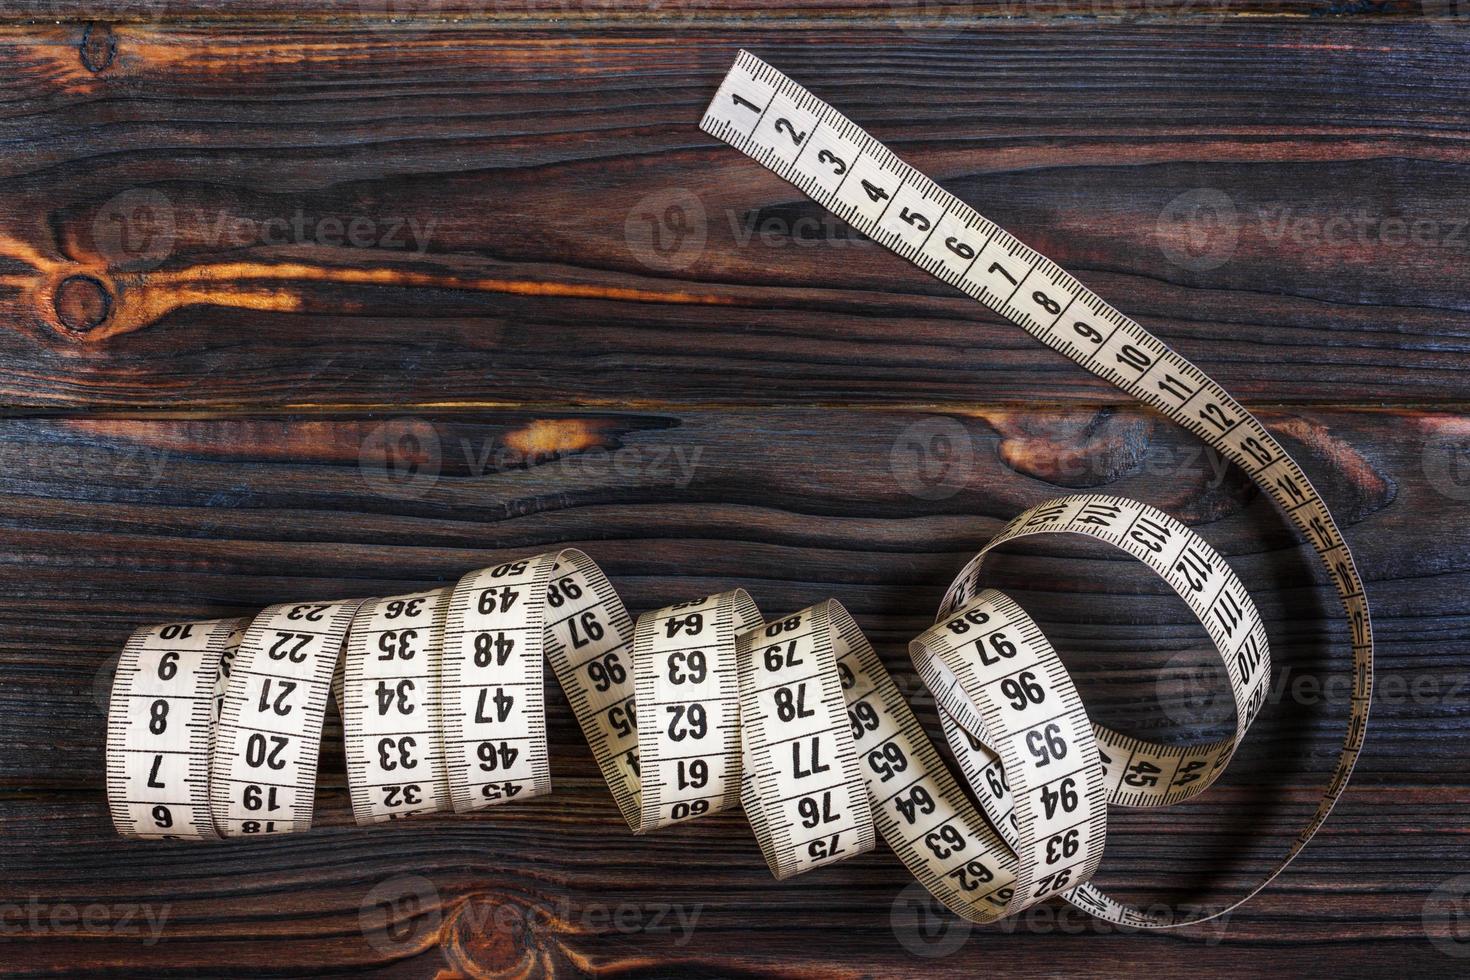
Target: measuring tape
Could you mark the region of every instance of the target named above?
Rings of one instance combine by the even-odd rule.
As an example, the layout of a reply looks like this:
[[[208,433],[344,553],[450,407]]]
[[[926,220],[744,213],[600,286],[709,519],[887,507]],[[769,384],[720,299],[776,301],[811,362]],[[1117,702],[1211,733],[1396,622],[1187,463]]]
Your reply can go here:
[[[640,834],[741,804],[772,873],[782,879],[871,849],[878,835],[938,900],[969,921],[990,922],[1057,895],[1106,920],[1146,929],[1191,924],[1226,912],[1268,884],[1313,836],[1344,789],[1364,738],[1373,673],[1369,611],[1351,555],[1318,493],[1268,431],[1212,380],[1056,266],[934,184],[840,114],[758,59],[742,51],[700,126],[770,168],[854,226],[1171,418],[1246,470],[1311,542],[1342,599],[1353,638],[1351,719],[1341,756],[1315,814],[1268,876],[1234,904],[1188,916],[1125,906],[1089,883],[1104,854],[1108,806],[1158,807],[1189,800],[1215,782],[1264,702],[1271,664],[1263,623],[1246,590],[1222,558],[1195,532],[1153,507],[1124,498],[1091,494],[1057,498],[1018,515],[963,569],[947,592],[934,626],[909,644],[914,668],[937,700],[941,726],[970,794],[951,773],[852,617],[834,600],[769,620],[740,589],[631,617],[596,562],[576,548],[554,551],[472,572],[452,587],[384,599],[275,605],[253,619],[169,624],[135,632],[121,655],[110,701],[106,759],[108,800],[118,832],[132,837],[203,838],[284,833],[309,828],[324,707],[335,694],[342,716],[354,819],[364,825],[435,811],[467,812],[551,791],[542,666],[549,661],[627,824]],[[1131,737],[1091,722],[1059,655],[1018,603],[981,583],[985,556],[1008,541],[1041,534],[1076,534],[1112,545],[1150,567],[1183,599],[1207,631],[1224,663],[1237,713],[1234,733],[1210,743],[1173,746]]]
[[[1373,646],[1370,615],[1362,583],[1349,549],[1315,487],[1265,427],[1212,379],[1052,262],[944,190],[831,107],[759,59],[742,50],[706,112],[700,127],[766,166],[863,233],[1025,329],[1028,333],[1170,418],[1242,468],[1279,505],[1312,546],[1338,593],[1350,628],[1353,665],[1349,723],[1339,760],[1315,812],[1278,865],[1241,902],[1271,881],[1317,832],[1345,788],[1365,738],[1372,684]],[[1143,926],[1189,924],[1212,916],[1183,919],[1137,913],[1086,891],[1072,895],[1078,905],[1106,919]]]

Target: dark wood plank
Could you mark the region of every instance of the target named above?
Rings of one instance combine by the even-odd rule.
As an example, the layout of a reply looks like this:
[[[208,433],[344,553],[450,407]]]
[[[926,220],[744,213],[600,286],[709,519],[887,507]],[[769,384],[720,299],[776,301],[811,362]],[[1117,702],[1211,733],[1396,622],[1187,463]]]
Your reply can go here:
[[[99,21],[113,23],[152,23],[182,21],[234,21],[257,18],[335,21],[346,20],[369,27],[501,20],[562,23],[579,29],[608,22],[674,24],[698,21],[777,20],[789,22],[803,20],[871,21],[893,25],[961,30],[979,29],[1002,19],[1008,22],[1044,22],[1060,18],[1210,23],[1233,17],[1285,17],[1329,20],[1411,18],[1454,23],[1461,14],[1452,2],[1409,0],[1355,3],[1332,0],[1014,0],[970,0],[923,2],[916,0],[727,0],[718,4],[703,0],[649,0],[619,3],[614,0],[416,0],[160,0],[130,0],[102,5],[92,0],[11,0],[0,12],[0,21]]]
[[[1362,970],[1399,968],[1411,975],[1451,975],[1458,963],[1424,938],[1425,869],[1434,885],[1455,874],[1464,850],[1446,850],[1470,799],[1463,790],[1351,791],[1340,811],[1282,880],[1228,920],[1181,935],[1129,935],[1052,905],[1009,925],[968,931],[947,921],[916,924],[904,872],[881,850],[782,884],[771,881],[744,823],[735,815],[719,815],[671,833],[630,839],[601,789],[561,780],[555,797],[492,815],[368,831],[337,826],[294,840],[254,841],[236,846],[167,849],[119,842],[98,830],[105,822],[95,806],[15,804],[4,826],[35,843],[7,862],[16,891],[45,888],[35,907],[43,923],[55,907],[138,910],[139,925],[121,936],[54,930],[8,944],[14,975],[25,975],[22,964],[65,963],[92,973],[308,975],[317,973],[482,976],[537,960],[547,973],[574,974],[593,965],[618,975],[775,976],[973,976],[976,956],[1002,958],[1018,976],[1094,975],[1099,963],[1124,962],[1170,975],[1277,969],[1318,976],[1347,959]],[[1261,814],[1260,803],[1222,789],[1205,806],[1178,809],[1111,842],[1103,879],[1116,885],[1119,870],[1160,860],[1159,842],[1175,842],[1168,856],[1180,858],[1191,843],[1228,850],[1241,848],[1248,834],[1220,832],[1219,825]],[[377,902],[398,900],[389,934]],[[163,920],[162,940],[153,944],[145,912]],[[1444,935],[1453,923],[1439,912],[1430,924]],[[1157,887],[1137,898],[1157,901]]]
[[[741,584],[772,614],[833,595],[854,611],[925,718],[934,720],[903,653],[963,558],[1020,508],[1072,488],[1138,495],[1190,521],[1230,558],[1261,606],[1273,644],[1278,690],[1221,785],[1193,804],[1157,813],[1116,811],[1103,882],[1138,901],[1187,901],[1236,893],[1268,868],[1305,816],[1333,761],[1345,712],[1339,617],[1300,544],[1238,474],[1219,474],[1186,436],[1139,410],[1039,414],[987,408],[963,415],[769,408],[733,411],[446,414],[420,418],[14,419],[0,424],[0,833],[0,871],[23,903],[0,912],[40,916],[7,946],[21,971],[320,973],[371,968],[387,975],[476,974],[534,959],[549,969],[640,973],[878,975],[973,973],[977,944],[1021,974],[1081,971],[1114,957],[1172,972],[1192,963],[1313,970],[1348,951],[1362,969],[1454,967],[1453,907],[1430,893],[1464,866],[1470,683],[1460,640],[1469,611],[1470,417],[1420,411],[1278,410],[1266,418],[1326,492],[1365,571],[1383,645],[1373,731],[1348,801],[1285,879],[1222,924],[1179,938],[1124,936],[1053,907],[935,958],[906,910],[906,873],[882,851],[788,883],[773,883],[738,814],[639,839],[627,834],[558,693],[550,697],[556,795],[472,818],[429,819],[369,832],[350,828],[335,723],[323,767],[320,829],[296,838],[195,847],[119,842],[107,823],[101,787],[99,687],[107,658],[138,623],[242,611],[282,599],[389,593],[441,582],[508,555],[576,543],[602,562],[635,611]],[[1173,738],[1215,730],[1221,721],[1203,673],[1202,634],[1145,573],[1097,548],[1023,548],[994,567],[994,583],[1013,590],[1062,648],[1097,716]],[[158,944],[118,924],[127,908],[168,915]],[[54,909],[92,909],[106,924],[80,936],[49,920]],[[692,936],[670,926],[668,907],[695,920]],[[373,903],[397,896],[387,933]]]
[[[1465,35],[1410,18],[1385,26],[1235,20],[1179,26],[1076,23],[987,27],[980,47],[972,36],[841,26],[604,30],[595,41],[562,30],[514,31],[495,24],[385,32],[320,24],[244,24],[228,33],[185,25],[120,24],[111,29],[106,65],[83,53],[83,25],[14,25],[0,30],[0,69],[10,81],[0,112],[0,276],[0,402],[16,410],[222,409],[240,405],[950,403],[1050,400],[1109,403],[1119,396],[966,299],[827,219],[794,190],[694,128],[702,108],[740,43],[788,69],[971,202],[1089,280],[1248,400],[1464,402],[1470,287]]]
[[[0,414],[54,416],[0,421],[0,650],[0,916],[8,975],[484,975],[510,973],[879,976],[1133,972],[1453,973],[1462,961],[1470,674],[1465,662],[1470,435],[1466,398],[1466,31],[1453,3],[903,3],[821,0],[646,5],[258,0],[108,5],[22,0],[0,9],[0,316]],[[903,653],[956,567],[1010,515],[1054,493],[1093,488],[1143,497],[1192,522],[1230,557],[1263,608],[1277,661],[1272,700],[1222,784],[1188,807],[1115,815],[1102,884],[1138,902],[1214,900],[1245,888],[1284,850],[1332,765],[1345,711],[1339,616],[1302,546],[1259,495],[1176,433],[1027,338],[823,217],[793,190],[696,131],[692,124],[739,44],[788,69],[963,196],[1062,261],[1255,404],[1296,403],[1265,414],[1326,493],[1364,567],[1382,646],[1373,728],[1358,774],[1340,810],[1289,874],[1234,916],[1181,937],[1125,935],[1054,905],[967,938],[951,917],[914,915],[906,875],[883,850],[785,884],[772,882],[738,814],[647,837],[628,836],[558,693],[549,698],[557,794],[500,812],[365,831],[349,826],[337,720],[330,719],[316,832],[294,838],[198,847],[129,844],[111,832],[100,783],[106,660],[138,623],[243,611],[277,600],[418,589],[506,556],[576,543],[603,562],[635,611],[741,584],[772,614],[834,594],[853,610],[927,723],[934,714]],[[1061,646],[1096,717],[1166,738],[1208,735],[1224,724],[1201,633],[1145,573],[1099,550],[1049,545],[1012,554],[992,568]]]

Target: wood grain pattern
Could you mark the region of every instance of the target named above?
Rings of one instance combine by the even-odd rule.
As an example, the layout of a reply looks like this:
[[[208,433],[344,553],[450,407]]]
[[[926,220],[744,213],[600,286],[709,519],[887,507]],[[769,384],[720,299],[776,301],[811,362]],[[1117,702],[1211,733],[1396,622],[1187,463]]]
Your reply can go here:
[[[1043,22],[1059,18],[1088,18],[1100,20],[1146,19],[1165,22],[1212,21],[1241,16],[1328,20],[1410,18],[1453,22],[1461,11],[1437,0],[1372,0],[1363,3],[1332,0],[1013,0],[745,0],[631,0],[622,4],[612,0],[244,0],[123,0],[111,4],[88,0],[12,0],[0,12],[0,19],[24,22],[53,20],[151,23],[206,19],[228,21],[264,18],[409,24],[462,23],[478,20],[567,23],[580,29],[589,23],[626,22],[668,25],[694,20],[733,21],[864,20],[953,27],[997,20]]]
[[[1207,26],[1072,25],[988,28],[981,56],[971,40],[852,28],[613,32],[590,44],[578,35],[475,26],[399,35],[335,27],[116,25],[114,58],[95,73],[82,63],[80,25],[0,30],[0,67],[11,80],[0,114],[0,138],[23,149],[0,160],[0,398],[22,409],[218,409],[247,405],[557,402],[571,404],[949,403],[1119,400],[1114,391],[854,233],[692,126],[739,43],[786,67],[964,198],[1077,272],[1248,400],[1328,403],[1343,396],[1396,403],[1464,402],[1470,238],[1463,36],[1427,25],[1299,27],[1235,21]],[[1403,85],[1399,65],[1416,64],[1413,86]]]
[[[559,693],[550,699],[556,795],[469,819],[445,818],[364,833],[350,828],[337,724],[326,741],[319,830],[302,839],[164,848],[116,841],[106,819],[99,777],[104,663],[135,623],[242,612],[275,600],[401,591],[446,582],[469,568],[562,543],[583,546],[603,564],[635,610],[740,584],[772,613],[833,594],[853,610],[924,717],[934,719],[902,648],[924,625],[948,577],[1009,515],[1066,487],[1092,487],[1146,498],[1195,524],[1232,562],[1263,608],[1278,670],[1271,704],[1220,785],[1195,804],[1159,813],[1117,812],[1104,881],[1144,902],[1230,894],[1264,871],[1302,819],[1333,760],[1346,711],[1336,610],[1306,556],[1269,505],[1182,434],[1139,410],[1062,412],[1050,421],[1004,409],[961,415],[773,408],[740,412],[500,413],[372,420],[317,418],[11,420],[2,426],[4,588],[0,774],[5,877],[44,908],[134,904],[171,917],[156,948],[133,936],[60,937],[44,928],[21,941],[24,963],[114,964],[187,972],[239,956],[319,968],[356,964],[414,976],[440,966],[474,976],[538,957],[551,967],[730,972],[904,973],[925,945],[898,902],[907,876],[889,854],[874,854],[787,888],[773,884],[738,815],[640,839],[627,835]],[[1444,963],[1417,923],[1427,889],[1468,856],[1461,831],[1470,687],[1456,626],[1468,616],[1467,477],[1454,468],[1470,442],[1470,418],[1418,411],[1270,412],[1266,420],[1328,492],[1364,567],[1386,647],[1374,731],[1346,806],[1283,883],[1200,940],[1308,966],[1327,944],[1372,934],[1374,962]],[[1097,718],[1178,738],[1218,731],[1225,695],[1204,672],[1203,633],[1149,575],[1101,549],[1045,546],[1002,559],[994,583],[1015,591],[1064,651]],[[1048,969],[1073,969],[1116,948],[1167,967],[1199,951],[1172,938],[1111,937],[1093,949],[1099,927],[1052,910],[974,942],[1004,942],[1024,964],[1042,934]],[[396,895],[393,932],[377,927],[373,902]],[[672,907],[696,919],[692,936],[667,928]],[[951,436],[950,451],[926,453],[936,432]],[[932,961],[936,969],[964,968],[956,955]]]
[[[618,4],[608,0],[239,0],[16,0],[0,8],[0,662],[0,926],[8,976],[906,976],[1291,973],[1453,975],[1464,961],[1470,688],[1463,636],[1470,617],[1470,269],[1469,32],[1453,3],[799,0]],[[638,839],[627,834],[558,690],[549,695],[555,795],[522,806],[363,831],[350,826],[337,719],[329,720],[315,832],[293,838],[173,847],[120,841],[107,823],[100,753],[108,659],[138,624],[247,611],[284,599],[389,593],[443,583],[498,558],[574,543],[594,555],[635,611],[740,584],[771,613],[835,595],[854,612],[930,728],[934,714],[904,655],[955,569],[1009,517],[1046,497],[1087,488],[1141,497],[1192,524],[1231,560],[1265,614],[1277,670],[1270,703],[1221,783],[1194,803],[1155,813],[1117,811],[1101,882],[1133,900],[1190,902],[1237,893],[1264,872],[1311,810],[1346,718],[1340,615],[1303,545],[1241,476],[1099,381],[824,216],[790,187],[699,132],[693,123],[740,45],[786,69],[978,208],[1065,264],[1254,405],[1323,491],[1362,564],[1382,646],[1372,728],[1358,774],[1333,819],[1279,883],[1227,920],[1180,935],[1121,934],[1053,904],[973,935],[919,903],[887,850],[777,885],[736,813]],[[1097,547],[1015,547],[991,568],[1057,642],[1098,719],[1172,739],[1219,731],[1224,698],[1189,613],[1142,570]]]

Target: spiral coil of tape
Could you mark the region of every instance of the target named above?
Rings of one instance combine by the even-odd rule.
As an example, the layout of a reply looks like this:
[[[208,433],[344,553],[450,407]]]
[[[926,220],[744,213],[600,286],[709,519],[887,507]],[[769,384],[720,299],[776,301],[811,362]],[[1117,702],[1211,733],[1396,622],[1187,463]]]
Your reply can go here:
[[[348,783],[355,819],[362,826],[438,811],[469,812],[551,791],[542,663],[549,660],[628,826],[638,834],[742,805],[773,875],[787,877],[869,850],[878,834],[938,899],[971,921],[991,921],[1061,893],[1085,907],[1140,917],[1086,885],[1102,858],[1108,805],[1157,806],[1184,800],[1205,789],[1225,766],[1260,704],[1270,666],[1261,620],[1244,588],[1219,555],[1194,532],[1148,505],[1116,497],[1081,494],[1026,510],[998,535],[950,586],[935,626],[913,641],[909,654],[940,708],[943,726],[979,810],[952,776],[853,618],[834,599],[766,621],[744,590],[727,591],[631,618],[595,561],[575,548],[550,552],[472,572],[452,587],[380,599],[278,604],[251,619],[166,624],[138,630],[128,641],[113,684],[107,753],[109,800],[118,832],[135,837],[207,839],[287,833],[309,829],[326,701],[335,693],[343,721]],[[1162,745],[1134,739],[1091,722],[1061,660],[1032,619],[1009,596],[978,586],[985,553],[1011,539],[1043,533],[1075,533],[1108,542],[1148,565],[1180,595],[1205,625],[1227,666],[1238,715],[1235,736],[1205,745]]]
[[[770,869],[780,879],[868,850],[879,835],[934,897],[970,921],[989,922],[1058,895],[1105,920],[1148,929],[1193,924],[1235,906],[1188,915],[1127,907],[1090,884],[1104,852],[1108,806],[1165,806],[1197,796],[1223,771],[1263,702],[1271,663],[1264,628],[1250,597],[1220,556],[1193,531],[1150,506],[1115,496],[1081,495],[1044,502],[1017,517],[963,570],[947,592],[935,625],[910,644],[912,662],[940,706],[940,722],[974,802],[951,774],[850,614],[832,600],[768,621],[740,589],[631,618],[593,559],[571,548],[474,571],[453,587],[394,598],[277,605],[251,620],[222,620],[139,629],[121,655],[110,703],[106,760],[109,803],[118,832],[133,837],[207,838],[291,832],[309,826],[323,711],[333,693],[342,712],[354,816],[362,824],[451,809],[461,813],[550,792],[541,658],[549,660],[629,828],[641,833],[742,804]],[[1353,640],[1351,717],[1340,757],[1312,820],[1247,899],[1278,874],[1313,836],[1343,792],[1364,739],[1372,686],[1373,642],[1366,596],[1349,548],[1312,483],[1263,425],[1204,373],[1048,260],[946,192],[845,117],[760,59],[742,51],[711,103],[700,126],[777,173],[850,224],[1154,408],[1242,467],[1307,538],[1340,596]],[[1011,539],[1046,533],[1080,534],[1119,548],[1154,570],[1198,616],[1222,657],[1237,712],[1230,737],[1199,745],[1153,744],[1092,723],[1055,649],[1017,602],[979,583],[985,554]]]

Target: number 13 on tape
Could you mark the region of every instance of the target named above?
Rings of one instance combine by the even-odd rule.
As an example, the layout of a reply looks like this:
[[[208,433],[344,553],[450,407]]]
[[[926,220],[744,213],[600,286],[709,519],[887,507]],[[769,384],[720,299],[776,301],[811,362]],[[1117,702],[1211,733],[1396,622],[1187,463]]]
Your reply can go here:
[[[753,55],[742,50],[706,111],[700,127],[775,172],[864,234],[965,293],[1195,434],[1241,468],[1275,501],[1312,546],[1332,582],[1347,615],[1354,665],[1349,724],[1337,765],[1314,814],[1269,876],[1249,893],[1253,895],[1285,867],[1324,822],[1345,787],[1364,740],[1372,686],[1373,642],[1367,600],[1351,554],[1324,502],[1302,470],[1261,423],[1205,373],[1106,302],[1057,265],[943,189],[829,105]],[[1142,916],[1085,885],[1068,895],[1075,903],[1101,917],[1143,926],[1186,924],[1184,919]],[[1252,651],[1265,641],[1263,634],[1237,652],[1239,676],[1254,673]],[[920,669],[932,666],[931,687],[963,681],[940,669],[939,660],[915,660]],[[1098,732],[1105,766],[1116,776],[1119,764],[1107,749],[1128,748],[1125,742],[1114,744]],[[1138,806],[1168,801],[1168,792],[1153,798],[1141,792],[1112,800]],[[1009,806],[990,814],[1004,834],[1016,815]],[[968,760],[976,774],[994,771],[994,754]],[[1239,703],[1243,715],[1253,715],[1261,700],[1252,690],[1249,701]],[[1229,757],[1223,748],[1208,756],[1211,773]],[[967,729],[983,729],[985,719],[971,712]],[[949,717],[967,710],[957,701]]]

